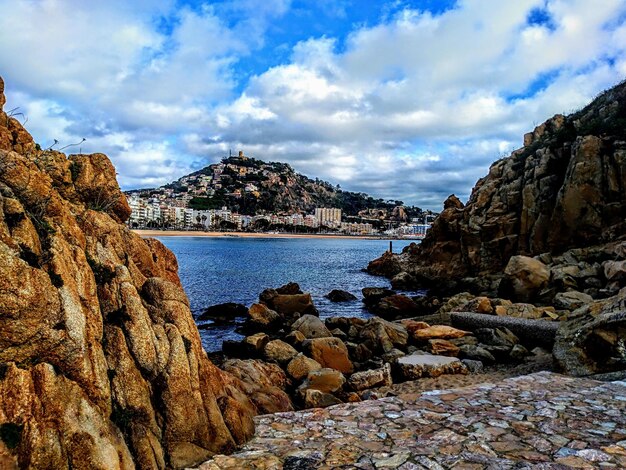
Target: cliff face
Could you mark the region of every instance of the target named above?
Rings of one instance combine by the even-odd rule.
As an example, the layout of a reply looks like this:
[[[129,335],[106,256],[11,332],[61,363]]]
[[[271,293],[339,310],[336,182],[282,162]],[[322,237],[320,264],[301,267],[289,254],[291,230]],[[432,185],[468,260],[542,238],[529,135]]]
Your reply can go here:
[[[104,154],[67,156],[57,151],[41,151],[17,120],[2,112],[4,84],[0,78],[0,468],[153,468],[180,467],[204,460],[213,453],[228,451],[253,433],[252,414],[258,411],[242,392],[238,380],[215,367],[206,357],[177,273],[175,256],[157,240],[143,240],[122,225],[131,212],[117,184],[114,167]]]
[[[501,272],[512,255],[536,255],[547,252],[560,253],[568,249],[593,245],[623,238],[626,231],[626,84],[621,84],[603,94],[582,110],[570,116],[555,116],[524,136],[524,147],[492,165],[487,176],[477,182],[466,206],[453,196],[446,201],[444,209],[421,244],[412,246],[392,261],[380,259],[370,265],[370,272],[380,273],[396,262],[395,271],[407,271],[423,282],[434,282]]]

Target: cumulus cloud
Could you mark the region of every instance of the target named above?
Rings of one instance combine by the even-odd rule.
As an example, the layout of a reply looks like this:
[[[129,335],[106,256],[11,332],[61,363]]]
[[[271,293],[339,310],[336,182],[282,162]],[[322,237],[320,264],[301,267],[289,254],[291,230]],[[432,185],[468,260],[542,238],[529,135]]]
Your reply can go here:
[[[463,0],[436,14],[404,2],[391,2],[382,7],[379,20],[368,26],[349,26],[341,37],[303,36],[299,42],[285,46],[291,50],[288,60],[277,57],[273,64],[266,45],[274,23],[294,9],[288,0],[255,1],[235,0],[179,7],[175,2],[96,2],[85,7],[84,2],[52,0],[12,3],[0,0],[6,14],[0,16],[0,72],[8,83],[10,105],[23,107],[36,138],[42,141],[88,138],[85,151],[107,150],[117,165],[121,183],[127,188],[162,184],[221,157],[232,147],[264,160],[287,161],[306,175],[328,179],[348,189],[437,209],[450,192],[466,199],[476,179],[486,173],[490,163],[521,145],[522,134],[557,112],[570,112],[582,106],[600,91],[620,81],[626,73],[626,6],[622,0],[521,0],[514,2]],[[350,21],[350,3],[344,1],[319,4],[326,14]],[[238,73],[256,55],[264,55],[272,66],[251,76]]]

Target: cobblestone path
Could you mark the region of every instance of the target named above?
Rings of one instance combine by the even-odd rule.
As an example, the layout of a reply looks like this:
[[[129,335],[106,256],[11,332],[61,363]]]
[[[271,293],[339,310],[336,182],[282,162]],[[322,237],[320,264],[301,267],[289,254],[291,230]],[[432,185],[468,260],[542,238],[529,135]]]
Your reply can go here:
[[[548,372],[539,373],[508,379],[495,384],[484,384],[458,389],[409,394],[352,404],[338,405],[328,408],[261,416],[256,418],[257,428],[255,437],[233,456],[217,456],[200,466],[200,470],[245,469],[375,469],[382,468],[408,470],[417,469],[519,469],[626,468],[626,382],[607,383],[584,379],[567,377]]]

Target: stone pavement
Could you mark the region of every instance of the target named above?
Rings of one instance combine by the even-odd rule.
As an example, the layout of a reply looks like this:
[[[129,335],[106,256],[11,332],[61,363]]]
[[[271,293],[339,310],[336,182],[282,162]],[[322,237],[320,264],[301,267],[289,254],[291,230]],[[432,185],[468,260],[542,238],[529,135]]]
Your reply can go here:
[[[256,418],[257,428],[255,437],[233,456],[217,456],[200,466],[200,470],[245,469],[375,469],[382,468],[408,470],[417,469],[556,469],[579,468],[626,468],[626,382],[603,382],[562,376],[549,372],[539,373],[508,379],[496,384],[484,384],[458,389],[409,394],[352,404],[344,404],[326,408],[261,416]]]

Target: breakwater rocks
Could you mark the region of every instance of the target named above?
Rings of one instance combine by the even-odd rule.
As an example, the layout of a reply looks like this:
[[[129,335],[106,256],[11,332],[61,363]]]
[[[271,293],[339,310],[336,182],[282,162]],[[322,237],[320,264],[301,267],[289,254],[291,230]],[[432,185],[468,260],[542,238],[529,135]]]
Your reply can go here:
[[[223,346],[224,360],[220,367],[263,391],[274,385],[272,396],[290,397],[280,401],[281,409],[326,407],[344,402],[354,402],[384,396],[393,384],[419,379],[436,378],[446,374],[467,374],[480,373],[486,368],[508,367],[549,357],[553,340],[542,348],[537,346],[532,336],[523,341],[505,326],[492,323],[489,327],[478,323],[469,331],[451,326],[443,313],[454,310],[465,311],[476,306],[485,306],[483,301],[467,294],[465,299],[458,297],[441,306],[435,316],[428,316],[436,322],[428,323],[417,318],[407,318],[391,321],[378,317],[368,319],[340,317],[320,319],[308,293],[302,292],[297,284],[292,283],[277,289],[268,289],[260,294],[259,303],[250,306],[242,331],[248,335],[241,341],[226,341]],[[362,301],[370,308],[379,309],[378,305],[391,303],[402,297],[388,289],[364,288]],[[407,312],[414,316],[419,309],[417,303],[407,297],[413,307]],[[499,318],[490,306],[490,313],[484,313],[485,318]],[[443,318],[441,324],[437,324],[437,318]],[[549,360],[545,367],[552,367]]]
[[[53,150],[41,150],[18,120],[2,111],[4,84],[0,79],[0,467],[4,469],[23,468],[87,469],[178,468],[198,463],[216,452],[228,452],[249,438],[254,430],[253,415],[271,410],[261,402],[252,402],[245,393],[251,388],[236,377],[218,369],[207,359],[178,277],[176,258],[157,240],[143,240],[123,226],[131,211],[116,181],[114,167],[104,154],[67,155]]]

